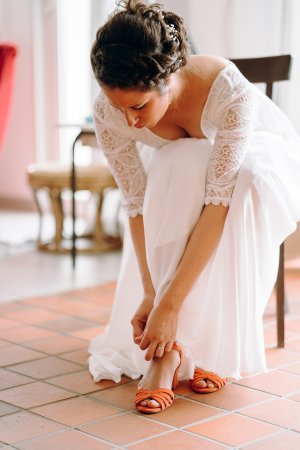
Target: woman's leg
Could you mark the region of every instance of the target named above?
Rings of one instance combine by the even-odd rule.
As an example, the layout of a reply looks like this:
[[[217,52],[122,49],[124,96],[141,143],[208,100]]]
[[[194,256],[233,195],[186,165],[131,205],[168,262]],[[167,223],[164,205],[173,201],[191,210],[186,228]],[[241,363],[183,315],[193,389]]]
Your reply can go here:
[[[205,186],[205,176],[211,151],[211,147],[207,141],[201,141],[193,139],[184,139],[172,143],[157,151],[148,170],[148,178],[144,206],[144,221],[146,245],[148,264],[156,293],[155,305],[160,300],[162,293],[172,278],[185,249],[190,233],[200,214],[204,204]],[[179,355],[177,351],[164,352],[162,358],[154,358],[150,363],[146,373],[139,384],[140,388],[149,389],[166,388],[171,390],[174,372],[179,362]],[[180,370],[192,376],[193,367],[185,367],[189,362],[188,358],[184,358],[183,366]],[[159,406],[155,400],[149,398],[142,402],[142,406],[155,407]]]

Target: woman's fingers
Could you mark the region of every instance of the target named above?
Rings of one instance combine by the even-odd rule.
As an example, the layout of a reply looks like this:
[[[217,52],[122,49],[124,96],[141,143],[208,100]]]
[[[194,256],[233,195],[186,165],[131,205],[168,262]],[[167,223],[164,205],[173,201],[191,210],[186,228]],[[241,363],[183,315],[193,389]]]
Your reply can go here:
[[[166,348],[166,345],[162,343],[161,343],[157,345],[155,352],[155,357],[158,357],[159,358],[163,356]]]
[[[135,342],[135,339],[143,334],[145,323],[137,319],[133,319],[132,321],[133,333],[133,338]]]
[[[140,348],[143,350],[148,349],[144,358],[148,361],[154,358],[155,357],[162,357],[165,351],[165,344],[161,343],[157,343],[157,341],[150,342],[150,340],[145,337],[141,336]]]
[[[135,338],[135,342],[139,344],[141,350],[145,350],[148,349],[145,355],[145,359],[148,361],[154,358],[155,357],[162,357],[165,351],[168,352],[172,350],[173,344],[173,340],[166,343],[161,342],[157,342],[157,338],[151,342],[151,341],[144,332],[141,336]]]
[[[154,357],[156,352],[157,346],[158,345],[157,342],[152,342],[148,347],[145,357],[145,360],[148,361],[152,360]]]
[[[146,334],[144,334],[142,339],[140,343],[140,346],[141,350],[146,350],[144,349],[148,348],[149,344],[150,344],[150,340],[144,335]]]
[[[172,350],[173,346],[173,341],[170,341],[165,344],[163,343],[157,343],[157,341],[150,342],[149,338],[148,340],[143,334],[135,339],[135,343],[139,343],[141,350],[145,350],[148,349],[145,356],[145,360],[149,361],[155,357],[159,358],[163,356],[165,352],[168,352]]]
[[[165,350],[166,352],[170,352],[172,350],[173,346],[173,341],[169,341],[165,346]]]
[[[134,337],[134,342],[139,345],[140,345],[141,341],[143,337],[143,334],[142,334],[139,336]]]

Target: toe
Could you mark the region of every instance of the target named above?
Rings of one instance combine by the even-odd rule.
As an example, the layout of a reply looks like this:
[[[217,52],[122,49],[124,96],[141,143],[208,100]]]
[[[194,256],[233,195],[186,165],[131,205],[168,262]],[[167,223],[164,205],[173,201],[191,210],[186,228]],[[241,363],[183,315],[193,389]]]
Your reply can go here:
[[[156,401],[154,399],[150,399],[148,402],[148,407],[152,408],[156,408],[160,406],[160,404]]]
[[[200,388],[205,388],[207,385],[205,381],[204,380],[200,380],[196,382],[195,381],[195,385]]]
[[[196,382],[195,383],[196,386],[200,388],[213,388],[215,387],[214,383],[210,380],[208,379],[204,379],[206,380],[200,380]]]
[[[146,399],[140,402],[139,405],[145,407],[156,408],[160,406],[160,404],[156,401],[153,399],[150,398]]]

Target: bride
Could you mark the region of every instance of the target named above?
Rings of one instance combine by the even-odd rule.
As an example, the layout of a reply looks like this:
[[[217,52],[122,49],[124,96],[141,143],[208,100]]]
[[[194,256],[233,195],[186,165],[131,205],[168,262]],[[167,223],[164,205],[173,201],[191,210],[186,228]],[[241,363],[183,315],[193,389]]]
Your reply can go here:
[[[159,412],[172,404],[178,377],[191,380],[191,389],[200,394],[216,391],[224,386],[228,378],[238,379],[246,372],[266,371],[262,316],[277,276],[279,245],[295,228],[300,216],[300,140],[285,115],[241,74],[233,63],[221,57],[190,55],[187,35],[182,19],[158,4],[147,5],[137,0],[122,1],[123,9],[116,11],[98,31],[91,53],[93,71],[101,89],[94,106],[95,129],[99,145],[103,150],[121,193],[122,203],[128,218],[121,268],[110,322],[103,334],[93,339],[90,346],[89,367],[95,381],[108,378],[118,382],[123,373],[135,380],[141,376],[136,397],[136,408],[145,413]],[[144,144],[141,150],[136,143]]]

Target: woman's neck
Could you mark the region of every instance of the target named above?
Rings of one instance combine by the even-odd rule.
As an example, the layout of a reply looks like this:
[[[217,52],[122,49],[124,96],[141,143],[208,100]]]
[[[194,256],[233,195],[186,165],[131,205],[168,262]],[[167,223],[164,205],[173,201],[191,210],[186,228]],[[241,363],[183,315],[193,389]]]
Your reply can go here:
[[[180,69],[179,70],[171,75],[169,85],[170,90],[169,93],[170,98],[170,102],[168,110],[170,112],[179,108],[180,108],[180,104],[187,90],[188,81],[185,72]]]

